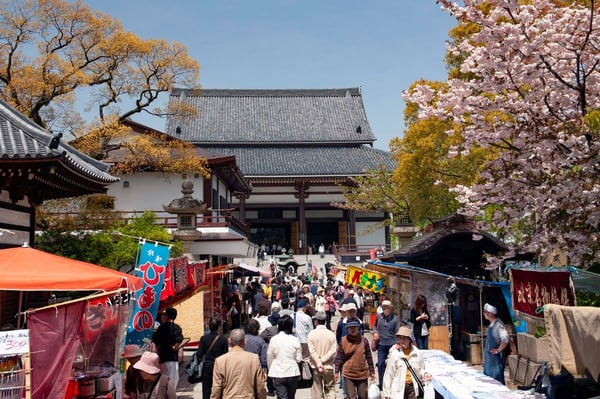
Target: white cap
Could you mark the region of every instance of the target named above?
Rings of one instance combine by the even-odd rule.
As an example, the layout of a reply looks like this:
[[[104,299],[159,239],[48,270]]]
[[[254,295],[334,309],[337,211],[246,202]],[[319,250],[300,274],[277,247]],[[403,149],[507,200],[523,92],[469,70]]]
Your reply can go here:
[[[492,314],[496,315],[497,313],[497,308],[493,306],[488,303],[487,302],[484,306],[484,311],[486,311]]]
[[[271,304],[271,310],[272,310],[276,309],[281,310],[281,306],[279,302],[275,301]]]

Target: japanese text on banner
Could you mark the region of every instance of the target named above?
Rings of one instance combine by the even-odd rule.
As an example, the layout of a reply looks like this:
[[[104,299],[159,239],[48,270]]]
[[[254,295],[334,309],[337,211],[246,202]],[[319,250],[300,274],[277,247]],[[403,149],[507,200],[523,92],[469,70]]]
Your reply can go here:
[[[128,328],[126,340],[126,344],[136,344],[142,347],[147,347],[151,339],[155,322],[155,318],[159,307],[160,297],[163,286],[163,280],[169,256],[169,247],[153,243],[143,243],[138,267],[136,269],[137,275],[143,279],[143,287],[136,294],[131,322]]]
[[[514,309],[536,317],[543,317],[543,312],[540,313],[538,309],[547,304],[557,304],[567,306],[571,306],[575,305],[575,293],[570,271],[538,271],[511,269],[513,304]]]

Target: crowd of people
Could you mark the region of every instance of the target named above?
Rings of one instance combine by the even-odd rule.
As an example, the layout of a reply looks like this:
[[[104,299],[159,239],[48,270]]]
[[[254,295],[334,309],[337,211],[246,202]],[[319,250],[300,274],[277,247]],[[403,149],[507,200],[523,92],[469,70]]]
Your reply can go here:
[[[217,318],[210,319],[207,332],[200,339],[196,354],[198,359],[202,359],[202,399],[251,398],[264,399],[271,396],[281,399],[293,399],[304,380],[302,369],[303,361],[310,366],[311,398],[334,399],[339,389],[345,398],[367,399],[370,386],[375,384],[383,399],[394,398],[416,399],[425,382],[432,379],[426,369],[421,350],[428,348],[428,337],[431,326],[426,297],[418,294],[410,311],[410,320],[400,320],[389,299],[382,298],[372,327],[373,337],[370,343],[365,336],[365,324],[359,309],[364,309],[363,290],[345,285],[312,288],[312,284],[301,284],[285,289],[286,282],[275,280],[267,292],[265,286],[253,281],[249,285],[252,315],[240,320],[240,325]],[[180,327],[175,322],[176,310],[169,308],[153,337],[155,352],[144,352],[137,346],[128,344],[123,355],[130,363],[124,386],[126,397],[137,399],[174,399],[178,380],[177,349],[183,339]],[[486,303],[483,314],[491,323],[486,346],[485,373],[495,378],[502,378],[501,354],[508,341],[503,325],[496,317],[497,309]],[[331,315],[339,311],[339,320],[333,329]],[[290,296],[282,296],[282,292],[294,294],[294,300],[290,302]],[[231,291],[243,301],[234,287]],[[273,284],[277,285],[277,293],[273,293]],[[374,361],[373,352],[377,352],[377,362]]]

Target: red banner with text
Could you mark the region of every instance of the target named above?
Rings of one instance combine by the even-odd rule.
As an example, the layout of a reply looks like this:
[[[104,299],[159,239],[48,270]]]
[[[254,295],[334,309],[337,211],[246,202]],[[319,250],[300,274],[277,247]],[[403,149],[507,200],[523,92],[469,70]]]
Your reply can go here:
[[[512,291],[512,302],[515,310],[537,317],[543,317],[542,307],[546,304],[555,304],[567,306],[575,306],[575,293],[570,271],[539,271],[531,270],[511,269]]]

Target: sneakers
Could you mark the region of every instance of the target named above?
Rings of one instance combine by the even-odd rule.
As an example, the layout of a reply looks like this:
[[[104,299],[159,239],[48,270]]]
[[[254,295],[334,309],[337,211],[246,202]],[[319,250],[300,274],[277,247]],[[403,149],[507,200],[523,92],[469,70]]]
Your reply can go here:
[[[267,396],[275,396],[275,392],[271,391],[268,391],[267,394]]]

